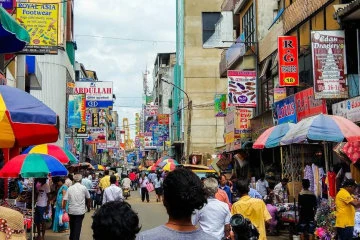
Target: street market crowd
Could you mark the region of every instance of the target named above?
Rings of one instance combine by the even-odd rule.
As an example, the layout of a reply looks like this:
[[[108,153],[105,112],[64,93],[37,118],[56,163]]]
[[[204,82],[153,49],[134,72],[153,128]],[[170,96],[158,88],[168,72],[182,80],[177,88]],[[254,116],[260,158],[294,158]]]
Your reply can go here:
[[[345,240],[354,239],[355,209],[360,207],[360,201],[355,197],[357,185],[353,179],[345,179],[335,198],[335,219],[336,235],[325,238],[317,233],[316,215],[321,213],[321,205],[313,192],[309,190],[311,182],[307,179],[302,179],[302,189],[298,196],[296,205],[290,202],[288,188],[288,179],[283,179],[271,190],[264,174],[254,183],[248,179],[236,179],[228,180],[225,175],[212,175],[201,179],[191,170],[183,168],[177,168],[170,172],[158,172],[152,171],[148,174],[134,170],[127,174],[114,174],[105,169],[104,174],[84,172],[80,174],[69,174],[66,178],[56,177],[34,179],[36,206],[34,220],[36,226],[37,240],[44,240],[48,223],[52,222],[50,228],[55,232],[70,232],[69,240],[79,240],[83,221],[85,213],[95,208],[92,226],[94,240],[107,239],[137,239],[141,240],[164,239],[267,239],[267,235],[279,235],[279,229],[284,228],[280,215],[290,208],[299,213],[295,217],[293,233],[299,234],[301,239],[336,239]],[[125,198],[129,197],[131,190],[135,190],[140,187],[141,199],[144,204],[150,202],[149,192],[156,191],[156,202],[163,202],[169,217],[166,223],[153,229],[140,232],[141,226],[137,213],[133,210]],[[24,232],[24,216],[17,211],[4,206],[0,210],[0,239],[26,239]],[[31,180],[16,179],[10,190],[12,196],[15,190],[20,194],[32,185]]]

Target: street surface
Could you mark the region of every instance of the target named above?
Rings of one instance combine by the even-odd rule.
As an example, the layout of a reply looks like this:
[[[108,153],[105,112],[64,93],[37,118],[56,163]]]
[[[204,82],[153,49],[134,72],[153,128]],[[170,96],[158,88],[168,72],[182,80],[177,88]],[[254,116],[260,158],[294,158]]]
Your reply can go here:
[[[142,231],[153,228],[162,224],[166,222],[168,218],[166,211],[162,203],[156,202],[155,192],[150,193],[150,202],[141,202],[139,191],[132,191],[131,194],[127,201],[131,204],[132,208],[139,214],[140,222],[142,227]],[[92,228],[91,230],[92,219],[91,217],[94,212],[93,209],[90,213],[86,213],[83,223],[81,235],[81,240],[92,240]],[[65,233],[55,233],[51,230],[46,231],[45,240],[68,240],[69,236],[69,232]],[[288,239],[288,235],[281,236],[268,237],[269,240],[275,240]]]

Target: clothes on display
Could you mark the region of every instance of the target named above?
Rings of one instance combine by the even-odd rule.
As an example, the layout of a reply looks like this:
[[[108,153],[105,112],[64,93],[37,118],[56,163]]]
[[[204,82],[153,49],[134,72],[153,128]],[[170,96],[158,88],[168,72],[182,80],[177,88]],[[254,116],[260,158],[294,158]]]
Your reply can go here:
[[[336,176],[335,172],[328,172],[327,175],[327,180],[326,182],[328,186],[328,192],[330,197],[335,198],[336,194]]]

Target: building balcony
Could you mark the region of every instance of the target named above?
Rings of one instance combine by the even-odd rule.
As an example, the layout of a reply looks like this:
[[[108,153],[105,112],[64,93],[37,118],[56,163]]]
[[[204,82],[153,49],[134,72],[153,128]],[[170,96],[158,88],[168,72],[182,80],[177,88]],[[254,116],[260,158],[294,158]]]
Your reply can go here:
[[[233,11],[235,6],[236,1],[239,1],[237,0],[224,0],[221,6],[221,11]]]

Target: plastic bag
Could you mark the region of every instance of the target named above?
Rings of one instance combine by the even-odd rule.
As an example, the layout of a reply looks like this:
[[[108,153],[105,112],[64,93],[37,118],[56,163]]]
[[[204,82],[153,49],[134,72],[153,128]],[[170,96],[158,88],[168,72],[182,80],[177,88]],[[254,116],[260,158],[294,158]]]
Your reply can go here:
[[[58,224],[60,225],[58,226],[63,226],[63,220],[62,222],[63,214],[63,210],[60,210],[59,215],[59,220],[58,218],[59,222]]]
[[[52,220],[52,210],[50,205],[48,208],[48,212],[47,210],[48,213],[45,212],[43,216],[43,219],[49,222]]]
[[[62,218],[62,222],[65,223],[69,222],[70,218],[69,220],[69,216],[68,213],[64,211],[63,214]]]

